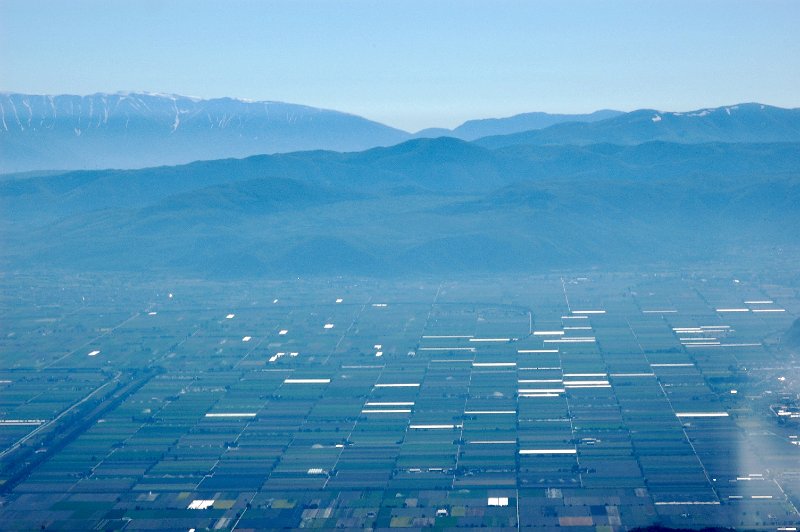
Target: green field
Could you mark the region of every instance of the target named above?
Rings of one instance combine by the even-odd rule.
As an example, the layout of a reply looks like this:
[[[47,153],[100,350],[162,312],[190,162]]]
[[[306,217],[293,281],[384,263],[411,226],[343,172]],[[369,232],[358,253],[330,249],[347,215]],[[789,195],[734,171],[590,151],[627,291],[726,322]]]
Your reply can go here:
[[[767,276],[717,270],[700,273],[618,273],[393,280],[329,278],[223,283],[79,276],[67,279],[15,275],[2,278],[0,398],[0,446],[2,450],[0,529],[189,529],[489,527],[495,529],[625,530],[638,526],[722,526],[770,530],[800,521],[800,423],[789,414],[800,389],[797,350],[779,341],[800,312],[797,273],[774,271]]]

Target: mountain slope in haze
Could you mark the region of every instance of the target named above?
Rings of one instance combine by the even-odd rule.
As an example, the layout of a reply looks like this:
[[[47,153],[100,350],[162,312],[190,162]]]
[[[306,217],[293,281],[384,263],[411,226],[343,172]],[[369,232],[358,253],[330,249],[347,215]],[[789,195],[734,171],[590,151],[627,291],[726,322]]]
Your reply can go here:
[[[194,161],[313,149],[356,151],[375,146],[393,145],[410,137],[405,132],[350,114],[279,102],[255,102],[227,98],[204,100],[180,96],[139,93],[46,96],[4,93],[0,95],[0,150],[3,154],[0,164],[0,173],[53,169],[132,168],[185,163]]]
[[[171,275],[243,275],[330,274],[390,275],[398,273],[539,272],[552,268],[620,267],[633,268],[662,263],[674,268],[690,268],[699,262],[731,264],[774,258],[775,254],[798,253],[795,229],[800,223],[800,178],[770,177],[753,184],[749,179],[607,180],[565,180],[512,184],[488,194],[419,194],[400,196],[383,194],[329,197],[325,194],[305,200],[299,195],[269,194],[273,185],[285,190],[287,183],[267,178],[239,182],[166,198],[154,206],[82,213],[8,237],[3,260],[5,270],[47,264],[73,271],[156,271]]]
[[[530,144],[546,145],[553,144],[585,145],[599,143],[623,144],[628,145],[654,141],[685,143],[729,142],[800,142],[800,109],[786,109],[754,103],[749,103],[683,113],[677,112],[665,112],[643,109],[593,123],[562,123],[543,129],[507,135],[485,137],[475,141],[479,145],[490,148]]]
[[[691,178],[737,179],[743,177],[793,175],[800,172],[800,144],[784,143],[761,144],[719,143],[693,145],[657,142],[631,146],[610,145],[570,146],[520,146],[490,150],[447,137],[435,139],[417,139],[387,148],[374,148],[363,152],[343,153],[321,151],[255,156],[249,158],[194,162],[187,165],[136,170],[93,170],[44,175],[0,181],[0,207],[6,222],[43,224],[75,214],[131,207],[142,207],[211,187],[261,179],[288,179],[335,194],[379,194],[392,197],[458,196],[465,194],[486,194],[515,183],[590,180],[663,180]]]
[[[594,122],[611,118],[624,114],[620,111],[610,110],[601,110],[588,114],[552,114],[540,112],[535,112],[519,114],[510,117],[469,120],[454,129],[436,128],[425,129],[413,134],[418,138],[431,138],[443,136],[448,136],[469,141],[489,136],[503,135],[545,128],[557,124],[567,122]]]
[[[91,171],[0,181],[0,207],[4,212],[0,265],[5,271],[51,264],[63,269],[135,271],[154,270],[169,274],[234,277],[297,274],[366,274],[540,271],[555,267],[632,266],[661,261],[677,268],[703,261],[757,260],[797,252],[800,216],[800,145],[787,143],[691,145],[659,142],[632,146],[528,146],[490,150],[451,138],[413,140],[396,146],[357,153],[308,152],[195,163],[183,166],[130,171]]]
[[[508,174],[509,168],[490,151],[456,139],[443,138],[439,139],[417,139],[389,148],[376,148],[362,152],[348,153],[318,151],[256,156],[246,158],[196,162],[176,167],[159,167],[137,170],[88,170],[10,178],[0,181],[0,205],[6,221],[20,221],[45,222],[78,213],[128,207],[141,207],[175,194],[181,194],[205,187],[260,178],[283,178],[296,180],[334,191],[360,190],[369,191],[377,190],[402,195],[410,192],[443,193],[454,190],[476,192],[505,184],[512,176]]]

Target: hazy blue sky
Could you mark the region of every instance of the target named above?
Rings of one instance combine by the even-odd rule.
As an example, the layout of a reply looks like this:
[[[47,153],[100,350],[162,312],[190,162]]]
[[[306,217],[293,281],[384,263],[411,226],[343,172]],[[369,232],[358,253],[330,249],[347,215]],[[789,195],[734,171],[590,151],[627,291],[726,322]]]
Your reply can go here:
[[[676,111],[752,100],[787,107],[800,107],[800,0],[520,1],[377,0],[349,1],[224,1],[0,0],[0,90],[52,94],[142,90],[208,97],[226,96],[294,102],[352,112],[405,129],[455,125],[469,118],[509,115],[525,111],[584,112],[602,108],[632,109],[644,106]]]

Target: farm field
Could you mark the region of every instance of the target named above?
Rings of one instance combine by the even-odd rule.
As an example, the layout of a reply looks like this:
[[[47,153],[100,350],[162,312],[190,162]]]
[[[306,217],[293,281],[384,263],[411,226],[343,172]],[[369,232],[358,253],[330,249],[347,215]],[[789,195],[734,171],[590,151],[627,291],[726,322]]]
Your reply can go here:
[[[194,529],[474,527],[505,529],[627,530],[639,526],[718,526],[765,530],[789,530],[800,521],[800,357],[797,349],[780,342],[800,312],[797,274],[790,271],[757,274],[719,269],[706,272],[611,272],[386,280],[341,277],[242,282],[8,275],[0,279],[0,529]]]

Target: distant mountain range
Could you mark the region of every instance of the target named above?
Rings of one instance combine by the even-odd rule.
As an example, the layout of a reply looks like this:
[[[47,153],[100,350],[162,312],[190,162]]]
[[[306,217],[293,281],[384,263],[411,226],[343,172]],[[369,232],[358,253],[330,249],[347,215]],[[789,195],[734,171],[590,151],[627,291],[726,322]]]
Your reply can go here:
[[[146,93],[95,94],[87,96],[63,95],[51,96],[8,93],[0,93],[0,146],[3,156],[0,160],[0,173],[52,170],[119,168],[137,168],[188,163],[192,161],[319,149],[342,151],[357,151],[379,146],[389,146],[414,138],[449,136],[466,140],[530,130],[568,121],[594,121],[618,115],[617,111],[600,111],[586,115],[553,115],[545,113],[528,113],[507,118],[468,121],[454,130],[432,129],[413,134],[350,114],[287,103],[223,98],[206,100],[182,96]]]
[[[585,114],[526,113],[506,118],[471,120],[453,129],[427,129],[413,134],[350,114],[279,102],[257,102],[226,98],[206,100],[173,95],[134,93],[48,96],[0,93],[0,173],[54,170],[76,170],[114,168],[125,169],[189,163],[193,161],[320,149],[349,152],[394,145],[416,138],[454,137],[492,148],[517,145],[581,145],[597,143],[636,144],[657,140],[686,143],[713,142],[800,142],[800,110],[776,108],[759,104],[745,104],[681,113],[641,110],[628,113],[606,110]]]
[[[724,107],[705,109],[685,113],[675,112],[663,112],[645,109],[624,114],[604,120],[587,123],[561,123],[544,129],[483,138],[476,142],[480,145],[493,148],[515,145],[577,144],[581,145],[599,143],[632,144],[654,141],[662,141],[682,143],[723,142],[800,142],[800,109],[786,109],[755,103],[749,103]]]
[[[506,118],[471,120],[453,129],[428,129],[412,134],[350,114],[279,102],[257,102],[226,98],[207,100],[171,95],[136,93],[49,96],[3,93],[0,97],[0,173],[54,170],[121,168],[141,168],[224,158],[319,149],[349,152],[396,144],[415,138],[454,137],[492,147],[531,144],[589,144],[596,143],[635,144],[657,140],[672,142],[794,142],[800,140],[800,109],[783,109],[757,104],[746,104],[682,113],[664,113],[648,109],[626,113],[606,109],[589,114],[526,113]]]
[[[35,268],[44,264],[67,270],[159,271],[170,274],[229,277],[313,274],[373,274],[539,271],[551,268],[621,267],[662,264],[674,269],[702,263],[737,264],[799,259],[800,247],[800,110],[748,104],[684,113],[641,111],[572,116],[525,115],[508,119],[469,122],[440,138],[419,138],[351,115],[285,104],[253,103],[227,99],[203,101],[159,95],[97,95],[90,97],[34,97],[7,94],[0,99],[4,120],[0,138],[4,169],[146,165],[181,159],[224,157],[177,166],[111,170],[42,171],[0,176],[0,271]],[[313,150],[234,158],[249,151],[280,151],[295,146],[333,146],[340,151]],[[548,121],[561,121],[543,128],[464,141],[453,137],[547,125]]]
[[[0,94],[0,146],[4,155],[0,164],[0,172],[53,169],[138,168],[266,153],[316,149],[351,151],[401,142],[409,137],[408,133],[353,115],[298,105],[275,102],[253,102],[228,98],[203,100],[180,96],[137,93],[46,96],[18,94]]]
[[[432,138],[447,136],[469,141],[489,136],[505,135],[534,130],[542,129],[559,123],[570,122],[590,123],[615,117],[624,114],[620,111],[610,110],[602,110],[587,114],[552,114],[540,112],[524,113],[505,118],[497,118],[470,120],[453,129],[435,128],[425,129],[413,134],[417,138]]]

